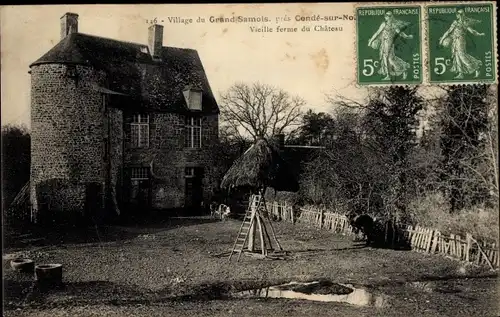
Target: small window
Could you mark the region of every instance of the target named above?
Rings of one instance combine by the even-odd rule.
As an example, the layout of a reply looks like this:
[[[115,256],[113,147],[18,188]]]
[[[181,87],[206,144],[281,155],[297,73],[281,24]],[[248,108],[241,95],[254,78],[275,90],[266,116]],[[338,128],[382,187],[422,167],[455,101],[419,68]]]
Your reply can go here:
[[[202,91],[199,89],[188,86],[183,92],[184,96],[187,106],[190,110],[198,111],[202,110]]]
[[[201,167],[186,167],[185,170],[185,176],[186,178],[203,177],[203,168]]]
[[[189,108],[192,110],[201,110],[202,108],[202,96],[201,92],[197,91],[191,91],[190,93],[189,104]]]
[[[201,146],[201,118],[199,117],[188,117],[190,116],[186,117],[186,147],[191,148],[200,148]]]
[[[193,167],[186,167],[185,172],[185,176],[186,178],[190,178],[195,176],[195,168]]]
[[[135,114],[133,117],[133,123],[149,123],[149,115],[147,114]]]
[[[149,178],[149,168],[147,167],[134,167],[132,168],[131,169],[131,180],[148,180]]]
[[[75,65],[67,65],[66,68],[65,75],[70,78],[76,78],[77,74],[77,70]]]
[[[149,115],[145,114],[135,114],[133,118],[131,125],[131,146],[134,148],[149,148]]]

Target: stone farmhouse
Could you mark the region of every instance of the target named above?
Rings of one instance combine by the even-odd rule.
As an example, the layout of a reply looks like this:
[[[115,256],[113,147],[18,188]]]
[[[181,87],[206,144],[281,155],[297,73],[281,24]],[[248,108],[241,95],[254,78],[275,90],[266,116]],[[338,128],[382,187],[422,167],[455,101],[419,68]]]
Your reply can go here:
[[[41,57],[30,65],[31,83],[31,165],[30,198],[34,219],[42,219],[43,215],[64,216],[85,215],[98,218],[104,209],[123,213],[125,209],[139,215],[147,209],[168,210],[175,208],[196,208],[208,199],[217,182],[211,169],[214,164],[211,147],[218,139],[219,110],[199,56],[196,50],[163,46],[163,25],[149,26],[147,45],[132,43],[78,33],[78,14],[66,13],[61,19],[61,41]]]

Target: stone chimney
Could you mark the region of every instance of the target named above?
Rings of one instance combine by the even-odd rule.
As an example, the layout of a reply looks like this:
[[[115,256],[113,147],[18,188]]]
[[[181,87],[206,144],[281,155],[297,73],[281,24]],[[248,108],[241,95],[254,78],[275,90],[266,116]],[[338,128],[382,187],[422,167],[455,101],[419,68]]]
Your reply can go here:
[[[78,14],[68,12],[61,17],[61,39],[63,39],[68,35],[72,33],[78,33]]]
[[[160,58],[161,54],[161,50],[163,45],[163,27],[162,25],[154,24],[149,27],[148,32],[148,45],[149,51],[152,57],[155,58]]]

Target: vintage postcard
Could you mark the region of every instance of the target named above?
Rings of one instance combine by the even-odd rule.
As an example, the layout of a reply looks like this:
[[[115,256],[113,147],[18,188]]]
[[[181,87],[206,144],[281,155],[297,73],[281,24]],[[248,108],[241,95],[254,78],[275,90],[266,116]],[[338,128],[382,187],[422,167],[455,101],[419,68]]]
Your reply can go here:
[[[378,316],[500,316],[498,302],[499,238],[498,87],[497,3],[493,1],[387,2],[212,4],[59,5],[0,6],[2,144],[3,316]]]

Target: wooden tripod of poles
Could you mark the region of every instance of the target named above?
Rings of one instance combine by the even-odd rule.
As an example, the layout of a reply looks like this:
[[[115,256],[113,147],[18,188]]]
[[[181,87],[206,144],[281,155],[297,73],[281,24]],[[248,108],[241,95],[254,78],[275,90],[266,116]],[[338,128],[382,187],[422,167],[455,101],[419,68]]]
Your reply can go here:
[[[229,261],[234,253],[238,253],[238,261],[247,243],[247,251],[251,252],[255,252],[255,245],[257,234],[257,228],[260,242],[262,256],[266,256],[268,254],[268,250],[274,250],[271,239],[268,232],[266,222],[269,224],[273,238],[279,250],[283,250],[276,236],[266,205],[264,195],[265,190],[261,190],[259,194],[252,195],[243,221],[232,249],[229,259]]]
[[[256,235],[257,231],[258,231],[262,255],[266,256],[269,250],[274,250],[272,242],[267,229],[266,222],[271,230],[271,234],[276,245],[279,251],[283,250],[281,245],[278,240],[267,209],[267,205],[265,201],[264,194],[264,190],[262,190],[259,195],[261,196],[260,202],[252,213],[252,218],[255,218],[251,225],[249,233],[248,246],[248,251],[253,252],[255,251],[255,245]]]

